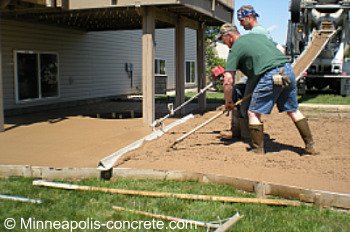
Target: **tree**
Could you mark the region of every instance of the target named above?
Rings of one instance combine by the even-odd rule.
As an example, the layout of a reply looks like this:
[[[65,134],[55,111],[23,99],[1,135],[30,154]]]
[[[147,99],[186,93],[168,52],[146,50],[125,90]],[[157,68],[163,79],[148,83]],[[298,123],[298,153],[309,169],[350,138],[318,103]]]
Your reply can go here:
[[[224,66],[225,66],[226,62],[224,59],[219,58],[217,53],[215,49],[215,37],[219,32],[219,27],[217,26],[208,26],[206,31],[205,33],[205,37],[206,49],[205,54],[207,70],[211,70],[214,67],[219,65]]]
[[[205,37],[205,43],[206,47],[205,52],[206,68],[206,72],[207,76],[211,76],[211,70],[215,67],[220,65],[221,66],[225,67],[226,65],[226,60],[218,57],[218,55],[215,49],[215,37],[219,32],[219,27],[215,26],[210,26],[206,28]],[[223,89],[218,84],[217,89],[219,90]]]

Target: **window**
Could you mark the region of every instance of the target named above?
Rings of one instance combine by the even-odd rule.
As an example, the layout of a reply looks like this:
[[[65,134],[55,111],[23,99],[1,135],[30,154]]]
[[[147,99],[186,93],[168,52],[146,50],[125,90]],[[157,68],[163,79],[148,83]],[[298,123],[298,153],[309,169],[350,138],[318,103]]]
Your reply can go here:
[[[158,75],[166,75],[166,71],[165,66],[166,61],[162,59],[155,59],[155,74]]]
[[[41,53],[30,51],[16,51],[15,55],[15,59],[16,87],[17,87],[16,91],[17,101],[35,100],[52,97],[58,97],[58,55],[53,53]]]
[[[186,61],[186,83],[195,83],[195,62],[193,61]]]

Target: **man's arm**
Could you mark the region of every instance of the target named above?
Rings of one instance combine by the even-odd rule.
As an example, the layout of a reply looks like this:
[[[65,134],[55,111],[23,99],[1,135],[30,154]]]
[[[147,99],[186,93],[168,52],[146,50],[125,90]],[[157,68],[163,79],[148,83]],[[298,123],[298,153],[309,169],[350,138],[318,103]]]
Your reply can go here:
[[[227,71],[229,72],[225,72],[224,75],[223,88],[224,92],[225,106],[227,110],[229,106],[233,104],[232,97],[232,93],[235,77],[235,72],[233,71]]]

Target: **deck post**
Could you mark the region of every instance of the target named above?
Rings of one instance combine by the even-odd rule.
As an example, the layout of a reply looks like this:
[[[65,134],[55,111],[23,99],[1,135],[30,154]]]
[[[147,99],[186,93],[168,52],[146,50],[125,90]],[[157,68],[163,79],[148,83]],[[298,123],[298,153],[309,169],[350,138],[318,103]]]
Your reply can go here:
[[[204,23],[201,23],[198,29],[197,30],[197,67],[198,87],[198,92],[202,89],[206,87],[207,83],[206,73],[205,60],[205,31],[206,27]],[[198,105],[199,111],[203,112],[206,108],[206,92],[199,96],[198,101]]]
[[[148,7],[144,7],[142,13],[143,11],[143,19],[142,26],[143,30],[142,41],[142,79],[143,101],[143,106],[142,110],[143,114],[143,119],[146,124],[151,126],[155,118],[155,86],[154,67],[155,45],[155,15],[153,9]]]
[[[176,88],[175,90],[176,94],[175,99],[175,105],[178,106],[182,104],[185,100],[185,23],[183,18],[179,17],[175,29],[175,68],[176,66],[175,75],[175,83]],[[180,114],[184,114],[185,112],[184,108],[180,109]]]

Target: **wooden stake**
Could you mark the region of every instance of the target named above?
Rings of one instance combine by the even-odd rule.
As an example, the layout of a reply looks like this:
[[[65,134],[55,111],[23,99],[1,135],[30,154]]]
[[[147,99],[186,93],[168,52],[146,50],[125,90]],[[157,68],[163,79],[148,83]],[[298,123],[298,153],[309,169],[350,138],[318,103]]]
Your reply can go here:
[[[212,201],[232,203],[250,203],[271,205],[282,206],[300,206],[300,202],[288,200],[268,199],[244,198],[227,197],[223,196],[204,195],[188,194],[170,193],[162,192],[140,191],[134,190],[116,189],[112,189],[103,187],[85,186],[53,182],[50,182],[42,180],[33,181],[33,186],[42,186],[56,188],[74,190],[90,191],[94,191],[117,194],[134,195],[153,197],[172,197],[180,199],[197,200],[208,201]]]
[[[113,209],[119,211],[124,211],[142,215],[146,216],[163,220],[174,221],[179,222],[183,222],[187,224],[190,224],[211,229],[216,229],[220,227],[220,225],[209,223],[199,221],[184,219],[171,216],[168,216],[159,214],[155,214],[143,211],[134,210],[123,208],[125,207],[112,206]]]

